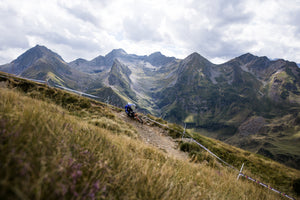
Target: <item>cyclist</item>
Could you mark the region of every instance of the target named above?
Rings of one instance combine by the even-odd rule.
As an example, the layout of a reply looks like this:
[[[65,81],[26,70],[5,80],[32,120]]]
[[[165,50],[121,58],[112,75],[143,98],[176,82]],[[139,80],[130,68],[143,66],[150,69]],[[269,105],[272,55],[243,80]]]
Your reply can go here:
[[[132,108],[132,106],[137,106],[135,104],[129,103],[125,106],[125,112],[126,112],[128,116],[133,118],[134,116],[134,112]]]

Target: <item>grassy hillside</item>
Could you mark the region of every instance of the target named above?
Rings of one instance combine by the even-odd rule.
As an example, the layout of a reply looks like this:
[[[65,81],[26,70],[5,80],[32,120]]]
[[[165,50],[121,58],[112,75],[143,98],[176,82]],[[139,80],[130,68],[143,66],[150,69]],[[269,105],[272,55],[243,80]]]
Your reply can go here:
[[[299,70],[295,64],[283,60],[271,62],[265,57],[256,57],[250,54],[246,54],[221,65],[213,65],[199,55],[193,54],[188,57],[179,63],[176,81],[172,87],[168,87],[156,92],[157,104],[161,111],[160,116],[167,120],[180,124],[184,122],[196,123],[197,130],[200,134],[223,141],[229,144],[267,157],[293,168],[300,169],[299,127],[299,114],[300,110],[299,101],[299,95],[300,81]]]
[[[293,169],[281,164],[261,155],[252,153],[205,136],[199,134],[199,132],[187,131],[186,134],[187,137],[191,137],[200,143],[205,146],[222,159],[236,168],[239,169],[243,163],[245,164],[243,172],[252,177],[254,177],[259,180],[272,186],[272,185],[281,191],[289,192],[294,193],[299,193],[300,174],[299,170]],[[189,139],[179,140],[180,148],[183,151],[188,152],[193,161],[197,163],[206,163],[207,165],[217,169],[224,167],[212,156],[200,147],[194,143],[191,143]],[[170,131],[170,136],[177,138],[181,138],[181,134],[177,132],[183,132],[183,128],[175,124],[173,124],[168,126],[176,131]],[[155,120],[163,124],[167,124],[167,122],[158,118],[151,117]]]
[[[121,109],[108,107],[104,104],[39,84],[15,78],[0,78],[0,199],[280,199],[280,196],[257,185],[244,180],[236,181],[237,174],[215,162],[201,158],[202,152],[188,143],[182,143],[181,149],[191,153],[194,162],[189,162],[173,159],[160,150],[144,143],[138,138],[139,132],[131,125],[126,123],[117,116]],[[211,149],[217,154],[228,159],[225,155],[239,155],[239,157],[248,157],[250,162],[245,164],[250,167],[249,163],[254,162],[252,168],[259,167],[256,172],[244,171],[258,178],[262,178],[269,184],[276,188],[280,187],[285,192],[295,195],[292,190],[292,183],[300,176],[299,171],[287,168],[270,160],[261,157],[257,159],[253,154],[204,137],[196,138]],[[290,181],[281,185],[275,181],[273,175],[268,179],[259,174],[261,170],[268,171],[274,171],[283,176],[274,177],[280,179],[286,178]],[[231,161],[238,166],[245,160],[239,160],[233,156]],[[171,136],[178,137],[175,132],[170,132]],[[172,128],[181,129],[173,124]],[[209,161],[204,162],[200,159]]]
[[[293,168],[300,169],[300,162],[299,133],[300,129],[299,122],[299,116],[300,108],[296,94],[298,89],[294,83],[298,80],[285,72],[277,73],[272,78],[274,82],[281,82],[275,87],[273,83],[268,87],[272,88],[272,95],[279,96],[278,91],[286,91],[288,102],[280,102],[272,101],[267,95],[263,96],[256,89],[263,86],[253,75],[238,68],[234,68],[227,77],[220,76],[217,80],[218,84],[213,84],[208,78],[202,75],[206,70],[201,68],[201,73],[197,73],[195,68],[187,68],[191,70],[181,74],[181,79],[176,83],[176,87],[170,87],[161,93],[165,96],[158,106],[163,107],[164,118],[177,123],[188,122],[193,122],[197,124],[197,131],[202,135],[214,138],[243,149],[266,156]],[[228,84],[229,77],[232,77],[232,84]],[[295,103],[289,103],[292,99]]]

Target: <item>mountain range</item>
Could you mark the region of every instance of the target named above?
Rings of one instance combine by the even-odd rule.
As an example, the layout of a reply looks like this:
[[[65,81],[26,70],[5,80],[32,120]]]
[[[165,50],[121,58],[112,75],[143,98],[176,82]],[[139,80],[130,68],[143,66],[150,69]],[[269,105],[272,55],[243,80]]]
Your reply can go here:
[[[9,73],[32,79],[45,80],[50,85],[58,85],[78,90],[98,96],[100,100],[117,106],[122,107],[128,102],[134,102],[137,106],[138,111],[161,117],[166,120],[180,124],[185,123],[192,124],[195,132],[224,141],[228,143],[263,155],[292,167],[299,169],[300,163],[300,150],[299,146],[300,136],[300,70],[296,63],[281,59],[271,60],[266,57],[260,57],[247,53],[217,66],[196,52],[183,59],[165,56],[158,52],[143,56],[128,54],[123,49],[116,49],[104,56],[99,56],[89,61],[81,58],[75,60],[69,63],[65,62],[61,56],[45,47],[37,45],[24,53],[10,63],[0,66],[0,70]]]

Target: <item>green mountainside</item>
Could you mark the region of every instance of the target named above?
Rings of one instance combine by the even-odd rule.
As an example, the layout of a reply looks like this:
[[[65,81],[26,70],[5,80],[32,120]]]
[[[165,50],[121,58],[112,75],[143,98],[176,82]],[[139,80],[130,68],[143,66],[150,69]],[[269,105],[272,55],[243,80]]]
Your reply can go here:
[[[261,154],[288,165],[299,169],[300,163],[299,133],[300,131],[299,123],[300,77],[300,69],[293,63],[281,60],[275,62],[267,61],[265,57],[260,58],[249,54],[244,55],[221,65],[214,65],[209,62],[198,54],[193,54],[180,62],[178,76],[176,83],[171,87],[166,88],[157,94],[158,106],[162,108],[162,114],[164,118],[177,123],[189,122],[196,123],[196,131],[207,136],[219,139],[233,145]],[[260,63],[264,71],[262,72],[257,69]]]
[[[60,85],[99,96],[99,100],[104,101],[122,108],[127,102],[133,102],[138,106],[138,110],[146,114],[151,114],[177,124],[190,123],[195,124],[194,131],[199,133],[225,142],[232,145],[263,155],[292,167],[299,169],[300,163],[300,150],[299,146],[300,134],[300,69],[295,63],[280,59],[272,61],[265,57],[260,57],[247,53],[222,64],[218,65],[212,63],[197,53],[193,53],[184,59],[177,59],[173,57],[167,57],[158,52],[152,54],[148,56],[140,56],[132,54],[127,54],[123,49],[116,49],[104,56],[99,56],[90,61],[79,59],[69,63],[64,62],[60,56],[43,46],[36,46],[23,54],[9,64],[0,66],[0,70],[28,78],[48,81],[50,85]]]
[[[186,140],[181,140],[181,135],[173,129],[183,133],[183,128],[175,124],[171,124],[161,119],[148,115],[152,119],[158,121],[171,129],[161,127],[149,121],[142,125],[123,116],[124,111],[116,107],[83,97],[43,84],[30,81],[4,73],[0,73],[0,199],[6,199],[174,199],[282,199],[283,197],[263,187],[242,178],[237,181],[237,172],[223,165],[204,151],[198,146]],[[207,137],[189,131],[185,133],[193,137],[227,162],[238,168],[245,162],[244,173],[294,197],[299,195],[300,174],[299,170],[290,168],[259,155],[254,154]],[[140,138],[141,134],[147,130],[160,130],[158,134],[161,139],[174,138],[179,148],[189,154],[189,160],[175,158],[160,147],[149,144]]]
[[[73,89],[80,89],[86,85],[90,84],[94,77],[90,75],[74,70],[57,54],[46,48],[47,47],[37,45],[18,57],[17,59],[6,65],[0,66],[1,71],[13,74],[32,79],[42,80],[47,81],[52,85],[56,84],[62,86],[69,87]]]
[[[116,87],[117,90],[120,91],[123,95],[128,97],[131,99],[136,101],[136,94],[131,90],[130,85],[131,81],[129,77],[131,73],[130,69],[125,65],[121,63],[117,60],[115,60],[108,75],[108,84],[111,86]]]

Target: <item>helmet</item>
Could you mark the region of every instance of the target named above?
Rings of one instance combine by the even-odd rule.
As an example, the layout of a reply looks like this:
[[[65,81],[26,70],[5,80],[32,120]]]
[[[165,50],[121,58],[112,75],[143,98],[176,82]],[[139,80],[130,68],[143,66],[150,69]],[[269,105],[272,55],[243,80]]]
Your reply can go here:
[[[128,102],[128,104],[126,104],[130,107],[132,106],[136,106],[136,105]]]

